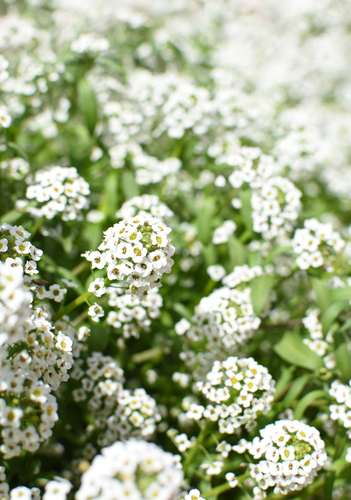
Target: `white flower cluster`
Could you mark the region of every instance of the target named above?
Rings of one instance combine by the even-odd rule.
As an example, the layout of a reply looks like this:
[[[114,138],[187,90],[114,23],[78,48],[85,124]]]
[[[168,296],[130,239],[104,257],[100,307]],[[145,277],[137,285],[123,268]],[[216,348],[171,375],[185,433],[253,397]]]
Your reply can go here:
[[[146,217],[138,215],[116,224],[104,232],[104,238],[102,243],[99,247],[99,251],[87,252],[83,255],[87,260],[92,262],[92,268],[102,269],[107,266],[107,276],[109,280],[124,280],[129,284],[129,288],[126,292],[135,297],[142,299],[150,289],[162,286],[160,281],[163,273],[169,273],[174,262],[171,257],[176,250],[167,236],[172,230],[158,219],[151,217]],[[99,280],[99,293],[101,295],[101,284]]]
[[[105,446],[114,442],[118,439],[125,440],[131,436],[145,438],[150,436],[155,430],[155,425],[160,419],[154,399],[147,394],[144,389],[136,389],[132,392],[123,388],[124,378],[124,372],[116,361],[109,356],[104,356],[99,352],[93,352],[92,356],[86,358],[87,368],[83,368],[83,359],[77,360],[71,377],[77,380],[81,380],[81,387],[72,391],[75,402],[86,401],[89,412],[95,416],[94,428],[99,432],[97,441],[100,446]]]
[[[242,291],[235,289],[231,289],[227,286],[216,290],[207,297],[203,297],[198,305],[192,318],[192,324],[188,324],[187,329],[182,331],[191,342],[200,342],[205,340],[210,349],[216,346],[222,347],[226,350],[235,348],[243,344],[253,336],[255,330],[257,330],[260,324],[260,320],[254,313],[250,298],[251,291],[248,287]]]
[[[81,210],[88,208],[90,203],[87,197],[90,193],[90,189],[89,185],[83,178],[79,176],[76,167],[71,167],[52,166],[36,172],[33,180],[32,176],[27,178],[28,185],[26,192],[26,198],[30,200],[34,199],[41,205],[36,207],[28,206],[26,209],[33,217],[38,218],[44,217],[48,219],[53,219],[57,214],[61,214],[62,221],[78,220],[82,220],[83,216]]]
[[[208,155],[215,158],[215,163],[227,167],[235,167],[228,177],[229,184],[237,190],[247,183],[252,192],[251,201],[253,225],[253,230],[261,234],[264,239],[270,240],[277,237],[283,237],[293,230],[293,223],[297,218],[301,205],[300,201],[301,193],[290,180],[275,174],[278,168],[272,156],[263,155],[259,147],[240,147],[236,138],[231,136],[223,138],[223,144],[215,143],[208,148]],[[234,197],[232,201],[234,208],[240,208],[241,201]],[[227,144],[228,139],[233,139]]]
[[[0,169],[1,175],[6,176],[6,175],[10,177],[17,180],[22,179],[29,171],[29,163],[22,158],[18,157],[14,157],[14,158],[0,162]]]
[[[7,107],[3,105],[1,105],[0,108],[0,127],[7,128],[9,128],[12,122],[12,118]]]
[[[6,481],[7,477],[6,476],[6,469],[4,466],[0,466],[0,493],[2,496],[2,498],[14,500],[20,500],[18,499],[27,500],[41,500],[41,495],[40,489],[36,487],[30,488],[23,486],[18,486],[10,490],[10,486]]]
[[[320,223],[316,218],[305,220],[304,225],[304,229],[297,229],[292,240],[294,252],[298,255],[296,263],[300,269],[306,270],[311,267],[316,268],[323,266],[328,266],[326,270],[333,270],[332,265],[335,258],[334,254],[338,253],[344,248],[345,243],[338,232],[334,231],[332,225],[328,223]]]
[[[71,47],[72,51],[77,53],[94,52],[103,52],[109,49],[110,45],[109,41],[105,38],[101,37],[94,33],[87,33],[79,35],[81,36],[72,42]]]
[[[68,372],[73,363],[72,347],[73,341],[77,343],[76,352],[78,356],[83,346],[78,342],[77,331],[62,321],[58,323],[56,328],[52,325],[50,314],[47,307],[43,304],[34,308],[30,317],[26,319],[25,330],[22,336],[16,343],[8,344],[0,348],[0,421],[2,442],[0,449],[6,460],[20,455],[22,449],[33,452],[37,450],[42,442],[51,436],[53,427],[58,418],[56,398],[50,392],[57,390],[62,381],[67,381],[69,377]]]
[[[167,207],[167,205],[160,201],[159,197],[156,195],[151,195],[145,194],[141,196],[136,196],[125,202],[120,209],[116,212],[116,218],[126,219],[127,218],[134,217],[138,214],[147,217],[151,216],[163,220],[171,217],[175,214]]]
[[[336,365],[334,351],[333,332],[329,331],[324,340],[322,325],[319,320],[320,313],[319,309],[309,310],[306,317],[302,319],[303,324],[310,334],[311,339],[305,338],[302,340],[310,349],[323,358],[325,365],[328,369],[334,369]]]
[[[149,500],[156,498],[160,500],[178,500],[180,493],[180,488],[183,478],[183,473],[176,468],[173,455],[164,451],[154,444],[143,441],[130,440],[124,443],[118,442],[107,448],[102,449],[101,454],[95,457],[90,467],[82,476],[81,485],[75,496],[75,500],[92,500],[97,499],[106,500],[112,497],[121,500],[128,500],[135,498]]]
[[[29,307],[32,301],[32,295],[24,285],[23,274],[23,269],[21,266],[13,268],[0,261],[0,347],[6,343],[13,343],[17,341],[24,335],[26,327],[26,322],[30,315],[30,311]]]
[[[31,242],[26,240],[30,237],[30,233],[21,226],[12,226],[4,222],[0,227],[0,258],[5,260],[5,265],[15,273],[14,269],[19,267],[24,275],[24,283],[33,293],[37,299],[42,299],[47,298],[58,302],[62,301],[67,290],[64,287],[62,290],[58,284],[50,285],[49,290],[46,290],[45,285],[30,277],[40,272],[37,269],[37,263],[41,258],[43,251],[35,247]],[[11,271],[6,271],[6,275],[11,275]],[[31,259],[26,260],[23,267],[23,259]],[[19,292],[16,297],[20,298]]]
[[[108,301],[108,305],[117,310],[110,311],[106,319],[107,323],[118,329],[122,327],[123,335],[125,339],[132,337],[139,338],[141,330],[150,331],[151,320],[160,317],[160,309],[163,304],[163,300],[157,289],[153,289],[141,300],[125,294],[125,290],[120,288],[107,287]]]
[[[264,458],[255,465],[251,463],[250,468],[251,476],[256,480],[259,486],[253,490],[259,499],[266,497],[266,489],[274,487],[274,493],[286,494],[290,491],[297,491],[312,483],[317,474],[327,459],[324,443],[318,430],[297,420],[280,420],[268,425],[260,431],[261,439],[257,436],[251,443],[247,443],[248,452],[257,460]]]
[[[334,397],[337,404],[333,404],[329,406],[330,414],[330,418],[333,420],[342,420],[343,426],[347,429],[347,434],[350,440],[351,438],[351,382],[350,380],[349,385],[345,385],[338,380],[332,381],[331,387],[329,391],[330,396]]]
[[[192,403],[187,414],[188,418],[197,420],[206,419],[218,422],[220,433],[232,434],[243,425],[247,429],[252,429],[256,424],[256,420],[261,413],[265,414],[270,410],[273,397],[275,383],[267,369],[259,364],[252,358],[239,358],[231,356],[224,361],[215,361],[211,370],[207,375],[207,382],[196,382],[197,389],[210,401],[216,404],[208,404],[206,407]]]
[[[213,232],[212,242],[217,245],[219,244],[228,242],[229,238],[233,235],[236,228],[237,227],[234,221],[230,220],[226,220],[220,227],[215,229],[214,234]]]
[[[254,278],[263,274],[263,270],[261,266],[257,265],[251,268],[245,264],[241,266],[235,266],[233,271],[229,274],[225,276],[222,280],[222,284],[230,288],[234,288],[238,287],[242,283],[251,281]]]

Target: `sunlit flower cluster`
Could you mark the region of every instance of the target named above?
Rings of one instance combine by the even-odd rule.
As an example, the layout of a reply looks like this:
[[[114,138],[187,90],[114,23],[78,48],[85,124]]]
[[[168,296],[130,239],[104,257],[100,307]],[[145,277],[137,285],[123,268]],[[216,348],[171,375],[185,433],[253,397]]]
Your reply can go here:
[[[309,348],[323,358],[325,365],[328,369],[334,369],[336,364],[333,349],[334,342],[333,341],[333,333],[331,330],[324,338],[322,326],[319,320],[320,312],[318,309],[308,311],[308,316],[302,319],[303,324],[308,331],[311,338],[304,338],[303,341]]]
[[[60,212],[62,220],[66,221],[73,220],[83,220],[82,210],[88,208],[90,203],[87,197],[90,193],[89,185],[83,178],[79,176],[76,167],[67,167],[53,166],[35,173],[34,180],[31,175],[27,180],[28,186],[26,192],[26,198],[30,200],[34,199],[38,202],[38,206],[33,207],[29,205],[26,209],[33,217],[37,218],[44,217],[48,219],[53,219]]]
[[[257,417],[261,413],[265,414],[270,410],[273,397],[275,383],[265,367],[261,366],[252,358],[244,358],[230,357],[222,362],[216,360],[211,370],[208,374],[206,382],[197,382],[197,388],[207,400],[215,404],[209,404],[205,407],[195,403],[191,404],[190,409],[187,413],[188,418],[197,420],[206,419],[217,422],[221,433],[232,434],[244,425],[247,429],[252,429],[256,424]]]
[[[331,385],[329,392],[330,396],[336,399],[336,404],[332,404],[329,408],[330,412],[330,418],[333,420],[338,420],[340,419],[343,425],[347,429],[347,434],[350,440],[351,438],[351,384],[347,385],[344,384],[338,380],[334,380]]]
[[[75,496],[76,500],[85,500],[98,498],[105,500],[113,495],[121,500],[128,500],[132,497],[150,499],[156,497],[160,500],[178,500],[180,493],[180,488],[183,478],[183,473],[175,467],[175,463],[172,454],[165,452],[155,444],[142,441],[130,440],[125,443],[117,442],[111,446],[102,450],[101,454],[95,457],[89,469],[83,474],[80,487]]]
[[[298,491],[312,482],[327,459],[324,443],[318,430],[297,420],[281,420],[268,425],[260,431],[261,440],[258,436],[246,447],[255,460],[260,460],[256,465],[250,464],[250,475],[257,481],[258,487],[255,493],[265,498],[267,488],[274,487],[274,493],[286,494],[290,491]]]
[[[141,331],[150,331],[151,320],[160,316],[160,308],[162,308],[163,300],[157,289],[152,289],[141,301],[138,299],[124,293],[124,289],[112,287],[107,288],[108,300],[108,305],[115,310],[110,311],[106,319],[107,323],[118,329],[122,329],[123,336],[126,340],[131,337],[139,338]]]
[[[107,276],[109,280],[125,280],[129,285],[127,292],[138,298],[143,298],[150,289],[162,286],[160,280],[163,273],[169,273],[173,264],[172,256],[175,250],[168,236],[171,229],[158,219],[150,217],[136,216],[132,218],[128,218],[108,229],[104,234],[104,239],[98,251],[88,252],[84,255],[88,261],[92,261],[92,268],[102,269],[107,266]],[[101,286],[100,280],[98,284],[100,297]]]
[[[173,213],[164,203],[160,201],[159,196],[153,195],[143,194],[145,195],[134,197],[126,201],[118,211],[116,214],[117,218],[125,219],[127,218],[134,217],[138,214],[147,217],[151,216],[163,220],[172,217]]]
[[[321,224],[317,219],[309,219],[304,221],[304,229],[296,229],[292,242],[294,251],[297,255],[296,263],[300,269],[306,270],[311,267],[318,268],[322,266],[327,267],[327,271],[332,271],[335,260],[335,254],[337,254],[345,247],[345,242],[338,232],[334,231],[332,225],[328,223]]]

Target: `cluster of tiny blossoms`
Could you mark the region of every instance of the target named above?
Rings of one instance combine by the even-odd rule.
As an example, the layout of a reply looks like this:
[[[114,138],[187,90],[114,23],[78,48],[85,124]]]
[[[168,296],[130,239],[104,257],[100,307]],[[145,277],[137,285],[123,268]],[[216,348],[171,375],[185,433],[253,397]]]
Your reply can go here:
[[[322,325],[319,320],[320,313],[319,309],[315,309],[308,312],[308,315],[302,319],[303,324],[308,331],[311,338],[304,338],[303,341],[309,348],[323,358],[325,365],[328,369],[334,369],[336,365],[335,359],[335,355],[333,351],[334,344],[333,340],[333,332],[329,331],[324,340],[323,330]]]
[[[180,493],[180,488],[183,478],[183,473],[175,467],[175,459],[171,453],[165,452],[155,444],[142,441],[130,440],[124,443],[118,442],[107,448],[102,449],[101,454],[95,457],[89,469],[83,474],[80,487],[75,496],[76,500],[91,500],[96,499],[105,500],[116,497],[120,500],[128,500],[135,498],[149,500],[156,498],[160,500],[178,500]]]
[[[327,458],[323,441],[318,430],[296,420],[280,420],[268,425],[260,431],[261,439],[257,436],[251,443],[247,443],[247,449],[254,459],[259,460],[263,455],[264,459],[255,464],[250,465],[251,476],[257,481],[258,487],[254,489],[255,498],[266,498],[266,489],[274,487],[274,493],[286,494],[290,491],[300,490],[307,485],[311,484]]]
[[[347,386],[338,380],[332,381],[331,387],[329,391],[330,396],[334,397],[337,404],[333,404],[329,406],[330,412],[330,418],[333,420],[341,420],[344,426],[347,430],[347,434],[350,440],[351,438],[351,380]]]
[[[232,356],[222,362],[215,361],[211,370],[207,375],[206,382],[197,382],[196,386],[206,399],[216,404],[209,404],[205,407],[195,403],[191,404],[190,409],[187,413],[188,418],[197,420],[206,419],[218,422],[220,433],[233,434],[238,429],[243,426],[248,429],[252,429],[256,425],[256,421],[259,414],[266,414],[270,409],[273,398],[275,382],[265,367],[261,366],[252,358],[246,358],[240,359]]]
[[[160,201],[159,197],[156,195],[151,195],[145,194],[141,196],[136,196],[125,202],[116,214],[116,217],[120,219],[124,219],[138,215],[141,215],[147,217],[151,216],[160,219],[169,218],[173,216],[173,212],[167,207],[167,205]]]
[[[334,231],[331,224],[327,223],[320,223],[316,218],[305,220],[304,225],[304,229],[297,229],[292,240],[293,250],[298,255],[296,262],[299,268],[305,270],[311,267],[318,268],[325,265],[327,271],[332,271],[335,258],[334,254],[338,253],[344,248],[345,243],[338,232]]]
[[[144,389],[136,389],[132,392],[123,388],[124,378],[124,372],[116,361],[109,356],[104,356],[99,352],[94,352],[86,361],[87,366],[84,370],[83,359],[77,361],[71,375],[72,379],[81,380],[81,387],[72,391],[73,398],[77,403],[85,402],[90,414],[94,415],[94,425],[90,431],[97,430],[98,434],[97,442],[99,446],[105,446],[114,443],[117,439],[124,440],[131,436],[145,438],[149,437],[155,430],[156,423],[161,419],[157,411],[155,400],[146,393]]]
[[[83,178],[79,176],[76,167],[71,167],[52,166],[36,172],[34,178],[30,175],[27,179],[28,186],[26,192],[26,198],[30,200],[35,199],[39,205],[35,207],[29,206],[26,209],[33,217],[38,218],[44,217],[48,219],[53,219],[57,214],[61,214],[62,221],[78,220],[82,220],[83,216],[81,210],[88,208],[90,203],[87,197],[90,193],[90,189],[89,185]]]
[[[160,316],[160,306],[162,308],[163,300],[157,289],[152,289],[141,301],[138,299],[124,293],[124,289],[113,287],[107,287],[108,298],[108,306],[115,308],[115,310],[109,312],[106,322],[117,329],[122,327],[123,335],[125,339],[132,337],[139,338],[141,330],[150,331],[151,320]]]
[[[26,240],[32,235],[21,226],[12,226],[4,222],[0,227],[0,260],[4,262],[10,269],[6,271],[6,275],[11,276],[11,272],[16,273],[15,268],[20,267],[22,274],[24,273],[24,283],[33,293],[39,300],[46,298],[54,300],[56,302],[61,302],[67,290],[63,288],[62,290],[58,284],[50,285],[49,290],[46,290],[45,285],[40,282],[36,282],[31,276],[38,274],[37,263],[41,258],[43,251],[37,248],[29,241]],[[20,295],[18,292],[17,296],[19,299]]]
[[[0,373],[1,377],[0,392],[0,407],[1,444],[0,449],[6,460],[20,455],[22,449],[32,452],[36,451],[41,443],[51,436],[53,427],[58,418],[56,397],[51,393],[59,388],[60,383],[69,379],[68,371],[73,363],[72,344],[76,344],[75,354],[79,356],[82,346],[79,341],[80,334],[64,321],[59,322],[54,326],[51,322],[51,318],[48,308],[43,304],[32,309],[32,314],[26,321],[26,331],[16,343],[3,345],[0,349]]]
[[[18,180],[23,178],[29,171],[29,163],[22,158],[18,157],[14,157],[9,160],[7,160],[0,162],[0,171],[3,176],[7,176],[14,179]]]
[[[200,342],[204,340],[210,347],[219,346],[225,349],[231,349],[243,344],[252,337],[254,332],[260,326],[260,319],[255,315],[250,298],[251,291],[248,287],[242,291],[225,286],[212,292],[208,297],[202,298],[199,304],[195,309],[195,313],[192,317],[192,324],[182,320],[182,329],[176,324],[176,330],[178,334],[182,334],[186,333],[186,337],[192,342]]]
[[[104,239],[98,251],[91,251],[83,254],[87,260],[92,262],[92,268],[102,269],[107,266],[107,276],[109,280],[125,280],[129,285],[129,289],[125,291],[136,297],[142,299],[150,289],[162,286],[160,280],[163,273],[169,273],[174,262],[171,257],[174,253],[175,249],[168,237],[171,229],[158,219],[151,217],[138,216],[124,220],[109,228],[104,234]],[[98,277],[91,285],[90,291],[100,297],[105,291],[103,279]]]

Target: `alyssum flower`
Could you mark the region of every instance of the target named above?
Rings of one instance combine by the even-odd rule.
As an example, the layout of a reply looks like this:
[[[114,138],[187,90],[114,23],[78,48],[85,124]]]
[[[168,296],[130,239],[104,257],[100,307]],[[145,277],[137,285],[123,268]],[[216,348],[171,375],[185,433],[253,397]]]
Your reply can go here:
[[[161,286],[160,280],[163,273],[169,273],[174,262],[171,257],[174,253],[175,249],[168,237],[171,229],[158,219],[152,217],[136,216],[131,218],[127,218],[111,227],[104,234],[104,239],[99,248],[99,252],[87,252],[83,255],[87,260],[92,262],[92,268],[100,268],[107,267],[107,276],[109,280],[125,280],[129,285],[129,289],[125,292],[141,299],[152,288]]]

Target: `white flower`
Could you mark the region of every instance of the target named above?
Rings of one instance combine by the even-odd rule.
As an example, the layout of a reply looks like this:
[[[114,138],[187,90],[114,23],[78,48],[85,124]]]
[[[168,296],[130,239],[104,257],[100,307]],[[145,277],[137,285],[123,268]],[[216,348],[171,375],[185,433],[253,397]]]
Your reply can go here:
[[[97,278],[89,285],[88,290],[88,291],[93,293],[96,297],[101,297],[106,291],[103,278]]]
[[[105,315],[103,308],[95,302],[94,305],[90,306],[88,310],[88,314],[94,322],[99,322],[99,319]]]

